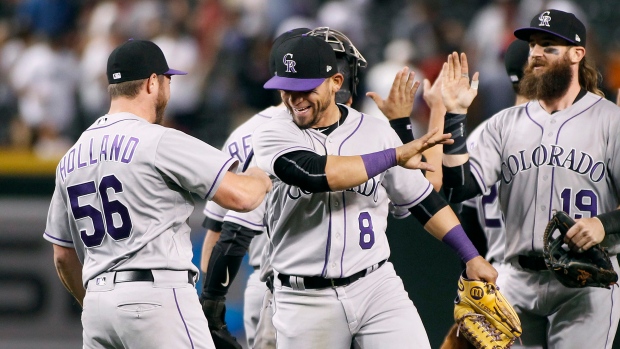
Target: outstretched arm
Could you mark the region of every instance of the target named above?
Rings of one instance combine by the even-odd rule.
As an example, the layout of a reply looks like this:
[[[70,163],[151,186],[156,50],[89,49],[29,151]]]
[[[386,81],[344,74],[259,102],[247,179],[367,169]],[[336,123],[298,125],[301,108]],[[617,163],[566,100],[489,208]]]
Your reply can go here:
[[[446,108],[443,103],[441,91],[442,85],[442,72],[441,72],[432,85],[428,79],[424,79],[423,93],[423,97],[430,109],[429,130],[435,128],[442,130],[444,129],[444,119],[446,112]],[[425,174],[426,178],[430,181],[436,191],[440,190],[442,186],[443,173],[441,169],[442,164],[443,146],[439,145],[428,149],[423,153],[428,163],[436,169],[434,172],[428,172]]]
[[[474,75],[470,86],[469,70],[466,54],[462,52],[460,56],[454,51],[449,57],[442,70],[442,98],[447,111],[444,130],[453,130],[453,138],[455,142],[452,146],[444,148],[443,164],[448,167],[455,167],[463,164],[468,161],[469,157],[466,150],[464,129],[465,117],[468,108],[471,104],[476,96],[479,82],[479,75],[477,71]]]
[[[325,171],[330,189],[334,191],[347,189],[365,183],[369,179],[397,165],[409,169],[418,169],[430,171],[434,171],[434,167],[422,161],[422,153],[426,150],[438,144],[451,144],[453,141],[449,138],[450,134],[441,134],[438,129],[435,129],[418,139],[398,147],[384,150],[379,152],[357,156],[328,156]]]

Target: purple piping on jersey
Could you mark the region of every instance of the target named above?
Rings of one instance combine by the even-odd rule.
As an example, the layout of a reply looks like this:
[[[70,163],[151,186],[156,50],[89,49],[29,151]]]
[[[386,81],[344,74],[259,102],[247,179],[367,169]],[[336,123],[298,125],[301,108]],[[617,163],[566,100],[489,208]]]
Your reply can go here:
[[[352,137],[360,127],[364,119],[365,114],[361,114],[361,117],[359,122],[356,128],[352,131],[350,135],[345,138],[341,143],[338,150],[338,155],[341,155],[342,145],[343,147],[344,143]],[[346,123],[346,120],[345,121]]]
[[[481,174],[481,172],[477,167],[471,160],[470,163],[470,168],[473,168],[476,175],[479,179],[479,181],[483,184],[483,188],[481,188],[483,192],[485,191],[487,187],[483,177]]]
[[[556,144],[560,141],[559,140],[560,133],[564,125],[570,121],[583,113],[591,108],[596,104],[603,98],[601,97],[592,104],[580,112],[571,117],[562,123],[558,129],[555,142]],[[551,185],[549,208],[548,216],[550,221],[552,215],[552,205],[553,201],[554,183],[555,166],[552,166]]]
[[[194,348],[194,345],[186,323],[182,314],[180,308],[177,298],[176,294],[176,290],[174,288],[172,289],[174,297],[178,312],[185,328],[187,335],[191,345],[191,348]]]
[[[608,334],[607,332],[605,347],[606,348],[608,347],[608,343],[610,338],[610,333],[612,328],[613,320],[614,299],[614,294],[615,288],[613,285],[612,288],[610,297],[611,303],[609,321]]]
[[[544,137],[544,130],[543,126],[534,120],[531,116],[529,112],[529,105],[533,102],[528,102],[525,106],[525,111],[528,118],[541,129],[541,139],[543,135]],[[531,250],[534,251],[535,234],[534,229],[532,229],[531,236]],[[552,174],[552,180],[551,184],[553,187],[553,171]],[[549,209],[551,210],[551,206]]]
[[[219,218],[224,218],[224,216],[222,215],[220,215],[214,212],[209,210],[206,207],[204,211],[204,212],[208,213]]]
[[[229,163],[235,161],[237,161],[232,158],[230,158],[221,168],[218,173],[214,181],[209,190],[205,196],[205,198],[209,198],[209,196],[214,187],[215,183],[217,183],[219,178],[222,173],[222,172],[224,169],[228,169],[230,167]]]
[[[414,206],[417,204],[418,204],[422,197],[426,197],[430,192],[431,189],[432,191],[432,186],[430,182],[429,182],[427,186],[427,187],[422,194],[412,201],[407,203],[401,204],[397,204],[393,203],[393,204],[395,207]]]
[[[140,120],[132,119],[121,119],[106,125],[97,127],[89,128],[84,131],[85,132],[100,129],[108,127],[120,122],[125,121],[138,121]]]
[[[325,255],[324,266],[321,274],[324,278],[326,275],[326,271],[328,263],[330,251],[331,241],[331,231],[332,223],[331,202],[331,196],[327,193],[328,197],[329,218],[328,233],[328,237],[326,247],[326,251]]]
[[[51,235],[46,232],[44,232],[44,236],[45,235],[51,238],[52,239],[62,242],[66,243],[73,244],[73,241],[65,240],[57,238]]]
[[[344,255],[346,250],[346,246],[347,236],[346,237],[347,229],[346,224],[347,220],[346,213],[346,206],[345,193],[343,190],[342,195],[342,199],[344,214],[344,243],[342,252],[340,265],[341,265],[340,277],[343,278],[343,265]],[[345,142],[349,140],[357,131],[361,126],[365,116],[362,112],[360,120],[358,124],[354,130],[340,143],[338,150],[338,155],[341,155],[342,148]]]
[[[270,119],[273,117],[271,116],[258,113],[257,115],[263,117]]]
[[[246,223],[255,227],[262,228],[263,226],[263,224],[258,224],[241,218],[234,216],[230,216],[230,217],[235,219],[236,220]],[[224,219],[224,221],[229,221],[231,220]]]
[[[346,200],[345,193],[343,190],[342,195],[342,199],[344,220],[344,241],[343,248],[341,256],[341,260],[340,264],[341,264],[340,278],[344,277],[343,276],[343,265],[344,255],[346,248],[347,234],[347,228],[346,224],[347,220],[346,207]]]

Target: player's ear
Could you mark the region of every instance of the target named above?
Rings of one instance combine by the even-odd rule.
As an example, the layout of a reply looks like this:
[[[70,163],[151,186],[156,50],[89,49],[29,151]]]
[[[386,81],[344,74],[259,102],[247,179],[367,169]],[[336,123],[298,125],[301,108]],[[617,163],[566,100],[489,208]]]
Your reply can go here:
[[[580,46],[571,46],[569,50],[569,59],[570,57],[572,63],[577,63],[584,59],[586,51],[584,47]]]
[[[154,72],[148,79],[147,77],[146,83],[147,93],[154,93],[154,92],[157,86],[158,88],[159,83],[157,75]]]
[[[331,77],[332,84],[331,84],[333,92],[335,93],[336,92],[340,89],[342,85],[344,80],[344,76],[340,73],[337,73]]]

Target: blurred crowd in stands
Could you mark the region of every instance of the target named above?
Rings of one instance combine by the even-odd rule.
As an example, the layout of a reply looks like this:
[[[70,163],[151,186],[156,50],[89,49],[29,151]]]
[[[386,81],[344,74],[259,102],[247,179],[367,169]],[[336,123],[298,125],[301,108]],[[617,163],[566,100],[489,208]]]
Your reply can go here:
[[[467,52],[471,69],[481,72],[480,90],[475,107],[470,110],[471,128],[497,111],[513,104],[514,96],[503,66],[503,52],[514,38],[512,30],[529,24],[530,19],[542,9],[555,8],[575,13],[589,27],[588,55],[594,58],[602,75],[601,84],[609,99],[615,99],[620,80],[620,14],[613,0],[350,0],[329,1],[311,0],[0,0],[0,148],[31,150],[41,157],[56,157],[67,149],[81,131],[106,112],[109,104],[105,72],[107,57],[114,47],[130,38],[152,40],[161,47],[173,68],[189,71],[189,75],[173,77],[165,124],[182,130],[219,148],[231,130],[260,109],[279,103],[279,95],[261,87],[269,77],[268,58],[273,38],[286,30],[297,27],[329,26],[346,34],[368,61],[368,68],[362,72],[360,92],[353,106],[376,117],[381,115],[370,99],[364,96],[365,91],[375,91],[386,97],[396,71],[406,64],[417,72],[416,79],[434,80],[448,54],[454,50]],[[428,112],[419,92],[413,116],[417,135],[421,135],[426,127]]]

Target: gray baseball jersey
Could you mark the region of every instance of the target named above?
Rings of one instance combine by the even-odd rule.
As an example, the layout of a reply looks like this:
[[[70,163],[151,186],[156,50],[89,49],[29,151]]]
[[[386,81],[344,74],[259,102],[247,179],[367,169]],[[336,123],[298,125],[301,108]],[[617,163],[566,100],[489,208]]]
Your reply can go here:
[[[388,258],[390,253],[385,231],[387,225],[388,201],[392,202],[394,206],[408,208],[417,204],[430,194],[432,187],[419,170],[408,170],[401,167],[394,167],[385,172],[352,189],[337,192],[307,193],[297,187],[285,184],[276,177],[273,182],[273,189],[267,199],[267,224],[273,247],[271,263],[274,270],[284,274],[304,276],[320,276],[328,278],[340,278],[349,276]],[[255,154],[258,166],[275,177],[273,166],[276,159],[286,153],[300,150],[314,152],[320,155],[354,155],[374,152],[398,146],[402,144],[394,131],[384,122],[360,113],[348,107],[348,115],[344,123],[328,136],[314,129],[300,130],[286,112],[256,129],[253,138]]]
[[[565,110],[548,114],[536,100],[504,110],[492,117],[481,132],[477,142],[469,149],[472,172],[480,187],[485,191],[499,181],[499,200],[505,219],[505,267],[499,275],[497,282],[506,298],[512,303],[520,317],[523,328],[522,342],[525,347],[574,348],[611,348],[620,318],[620,292],[614,287],[611,291],[603,288],[566,288],[556,280],[552,273],[544,268],[538,271],[524,268],[519,261],[519,256],[542,256],[544,230],[554,210],[563,210],[576,218],[589,217],[616,209],[620,200],[620,140],[620,108],[608,101],[590,92]],[[603,242],[614,255],[619,252],[618,235],[608,235]],[[617,258],[612,258],[614,268],[618,271]]]
[[[498,188],[497,183],[486,190],[484,194],[463,202],[463,206],[468,206],[476,209],[478,216],[478,220],[486,238],[488,250],[485,259],[489,261],[500,262],[504,262],[505,236],[505,228],[504,221],[499,203]],[[477,126],[467,138],[467,143],[468,149],[472,149],[476,144],[488,120],[488,119]]]
[[[534,252],[542,254],[544,230],[554,210],[564,210],[575,218],[590,217],[617,208],[620,200],[620,143],[617,136],[620,130],[620,109],[612,103],[590,92],[570,107],[550,115],[535,101],[504,110],[491,118],[480,134],[479,141],[470,151],[472,172],[483,192],[500,180],[499,198],[505,216],[507,233],[506,259]],[[604,243],[618,253],[618,240],[620,236],[607,236]]]
[[[75,248],[83,265],[83,284],[104,272],[131,269],[162,269],[199,271],[191,261],[192,249],[187,221],[194,208],[191,191],[209,200],[213,197],[225,173],[236,161],[218,150],[182,132],[156,125],[129,113],[102,116],[83,133],[76,143],[61,160],[56,171],[56,186],[50,206],[44,238],[55,244]]]

